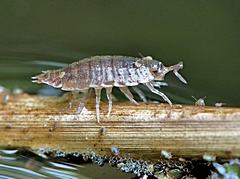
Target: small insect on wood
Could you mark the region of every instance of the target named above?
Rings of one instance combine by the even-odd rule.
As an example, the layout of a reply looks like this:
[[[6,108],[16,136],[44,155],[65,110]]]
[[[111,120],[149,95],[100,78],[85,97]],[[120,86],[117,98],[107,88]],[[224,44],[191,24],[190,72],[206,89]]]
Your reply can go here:
[[[166,67],[159,61],[153,59],[150,56],[139,58],[123,56],[93,56],[95,57],[86,58],[72,64],[62,69],[43,71],[42,74],[32,77],[34,83],[43,83],[47,84],[56,88],[60,88],[65,91],[79,92],[83,92],[87,95],[90,88],[94,88],[96,96],[96,116],[99,123],[100,117],[100,104],[101,90],[105,87],[107,96],[109,102],[108,113],[109,117],[112,110],[112,87],[119,87],[120,91],[133,103],[138,104],[134,99],[132,94],[128,88],[128,86],[135,87],[141,83],[147,86],[150,90],[152,92],[160,96],[167,102],[171,105],[173,104],[171,102],[165,94],[157,90],[155,87],[157,83],[156,81],[163,81],[165,76],[169,71],[173,71],[173,72],[183,83],[187,83],[185,79],[177,72],[184,67],[182,62],[175,65],[170,66]],[[86,97],[81,100],[80,105],[78,111],[80,114],[84,106],[84,104]]]
[[[203,100],[207,97],[205,96],[203,97],[198,99],[193,96],[192,97],[196,102],[195,101],[195,106],[205,106],[205,101]]]

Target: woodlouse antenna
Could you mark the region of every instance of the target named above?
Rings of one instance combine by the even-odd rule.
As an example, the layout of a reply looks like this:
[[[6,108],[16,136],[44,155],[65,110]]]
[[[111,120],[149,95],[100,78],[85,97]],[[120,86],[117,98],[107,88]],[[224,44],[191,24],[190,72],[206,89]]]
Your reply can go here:
[[[196,97],[192,96],[192,98],[196,101],[198,101],[200,99],[205,99],[206,97],[205,95],[204,97],[197,99]]]
[[[193,95],[192,98],[196,101],[199,99],[196,99]]]
[[[138,55],[142,58],[145,56],[140,52],[138,52]]]
[[[182,61],[178,63],[178,64],[170,66],[171,67],[167,67],[168,73],[169,71],[173,71],[173,72],[177,78],[185,84],[187,84],[187,82],[183,77],[178,71],[181,69],[183,69],[183,62]]]

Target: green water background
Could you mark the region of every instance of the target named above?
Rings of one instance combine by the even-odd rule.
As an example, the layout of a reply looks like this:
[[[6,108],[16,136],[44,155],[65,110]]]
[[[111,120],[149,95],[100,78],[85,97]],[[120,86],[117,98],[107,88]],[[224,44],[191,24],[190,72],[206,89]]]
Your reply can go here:
[[[176,63],[181,60],[184,62],[184,68],[181,72],[189,82],[188,86],[183,85],[170,74],[168,78],[173,85],[163,90],[168,93],[173,101],[185,103],[195,103],[191,96],[201,97],[207,96],[206,103],[211,105],[218,101],[225,102],[230,106],[239,106],[240,96],[239,70],[240,64],[240,1],[236,0],[224,1],[214,0],[210,1],[200,0],[173,0],[169,1],[153,0],[148,1],[140,0],[124,0],[120,1],[106,0],[94,0],[90,1],[78,0],[43,0],[39,1],[31,0],[0,0],[0,85],[12,88],[19,87],[30,92],[40,87],[31,83],[30,77],[44,70],[51,68],[44,61],[70,63],[85,57],[96,55],[121,55],[138,56],[139,52],[145,55],[150,55],[168,65]],[[36,65],[35,61],[42,61],[44,62]]]

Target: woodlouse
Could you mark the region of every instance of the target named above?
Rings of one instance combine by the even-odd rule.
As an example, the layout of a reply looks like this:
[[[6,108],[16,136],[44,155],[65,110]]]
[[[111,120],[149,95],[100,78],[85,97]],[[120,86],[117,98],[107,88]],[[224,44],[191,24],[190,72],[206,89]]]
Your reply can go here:
[[[216,104],[215,102],[215,107],[221,107],[225,105],[226,105],[226,103],[218,102]]]
[[[154,87],[162,84],[157,82],[164,80],[164,76],[171,70],[183,83],[187,83],[183,77],[177,72],[184,67],[182,62],[171,66],[166,67],[159,61],[153,59],[150,56],[138,58],[137,57],[119,56],[94,56],[92,57],[83,59],[77,62],[73,63],[66,67],[61,69],[44,71],[39,75],[32,77],[34,83],[43,83],[47,84],[56,88],[60,88],[65,91],[70,91],[87,93],[90,88],[94,88],[96,96],[96,116],[99,123],[100,116],[100,111],[99,109],[101,93],[102,88],[105,88],[107,96],[109,102],[108,113],[108,117],[112,110],[112,87],[119,87],[121,92],[133,103],[138,104],[134,99],[132,94],[128,88],[128,86],[132,86],[138,95],[139,94],[142,99],[145,100],[144,94],[135,87],[141,83],[146,85],[152,92],[160,96],[167,102],[171,105],[173,105],[166,95]],[[81,112],[84,106],[84,98],[80,104],[79,112]]]
[[[195,106],[205,106],[205,101],[203,100],[207,97],[205,96],[203,97],[198,99],[193,96],[192,97],[196,102],[195,101]]]

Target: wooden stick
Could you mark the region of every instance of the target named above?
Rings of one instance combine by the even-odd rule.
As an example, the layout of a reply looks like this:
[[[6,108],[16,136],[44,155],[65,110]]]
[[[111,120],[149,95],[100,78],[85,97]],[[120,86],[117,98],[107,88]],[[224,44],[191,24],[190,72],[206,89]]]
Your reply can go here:
[[[19,147],[27,147],[34,150],[45,147],[67,151],[76,151],[80,152],[91,149],[101,155],[112,155],[111,147],[116,147],[120,149],[120,155],[135,158],[135,159],[154,160],[160,159],[160,154],[161,150],[166,150],[172,153],[173,157],[196,158],[202,157],[203,154],[210,154],[222,158],[240,157],[240,108],[185,106],[175,105],[171,108],[168,104],[143,104],[136,106],[128,102],[115,102],[113,105],[113,111],[110,118],[106,118],[107,110],[107,102],[101,102],[101,124],[96,122],[94,98],[86,106],[81,115],[76,115],[76,111],[78,104],[77,100],[71,104],[73,108],[69,109],[69,100],[65,97],[41,97],[24,94],[22,95],[10,96],[9,101],[0,104],[0,148]]]

